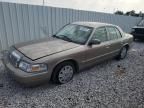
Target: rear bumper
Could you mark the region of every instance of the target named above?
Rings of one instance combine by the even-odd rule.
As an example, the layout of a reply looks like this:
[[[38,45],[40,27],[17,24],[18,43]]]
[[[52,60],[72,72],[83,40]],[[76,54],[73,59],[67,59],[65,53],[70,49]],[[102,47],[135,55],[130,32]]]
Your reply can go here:
[[[9,63],[5,63],[7,64],[4,63],[5,67],[6,67],[6,69],[11,76],[17,81],[22,84],[26,85],[27,86],[32,86],[40,84],[46,82],[48,82],[50,78],[48,74],[48,72],[36,73],[28,73],[23,71],[19,69],[14,67],[14,66]]]

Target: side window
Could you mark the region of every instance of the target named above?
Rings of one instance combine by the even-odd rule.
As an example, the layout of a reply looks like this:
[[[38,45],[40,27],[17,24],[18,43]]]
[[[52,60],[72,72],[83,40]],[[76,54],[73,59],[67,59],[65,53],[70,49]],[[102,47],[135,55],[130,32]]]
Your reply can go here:
[[[109,40],[113,40],[118,39],[117,33],[115,28],[113,27],[107,27],[107,29],[109,36],[108,34]]]
[[[119,38],[123,37],[122,36],[120,32],[116,27],[115,29],[117,33],[117,37]]]
[[[100,27],[102,28],[97,28],[92,38],[93,39],[98,39],[102,42],[109,40],[107,38],[107,33],[105,27]]]

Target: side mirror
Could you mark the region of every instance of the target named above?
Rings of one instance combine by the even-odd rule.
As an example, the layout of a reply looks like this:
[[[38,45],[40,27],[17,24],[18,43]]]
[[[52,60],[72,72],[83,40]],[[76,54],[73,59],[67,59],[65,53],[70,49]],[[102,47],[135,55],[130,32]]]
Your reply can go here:
[[[89,43],[88,45],[92,46],[90,45],[100,44],[102,42],[98,39],[92,39]]]

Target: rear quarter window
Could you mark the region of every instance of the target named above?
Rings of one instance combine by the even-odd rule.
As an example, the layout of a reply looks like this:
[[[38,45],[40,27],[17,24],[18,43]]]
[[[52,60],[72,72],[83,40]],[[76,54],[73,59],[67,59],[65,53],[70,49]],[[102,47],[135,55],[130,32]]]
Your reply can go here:
[[[118,39],[122,37],[120,32],[117,28],[113,27],[106,27],[108,34],[108,39],[110,40],[114,40]]]
[[[115,28],[117,35],[118,38],[121,38],[122,36],[120,32],[117,28]]]

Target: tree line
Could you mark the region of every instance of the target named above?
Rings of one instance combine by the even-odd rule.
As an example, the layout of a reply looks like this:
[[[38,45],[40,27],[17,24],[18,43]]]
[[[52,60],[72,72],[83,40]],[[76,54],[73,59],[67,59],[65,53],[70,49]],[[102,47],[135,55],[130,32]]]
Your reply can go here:
[[[137,17],[144,17],[144,13],[140,11],[139,13],[136,13],[135,10],[128,11],[124,13],[123,11],[117,10],[118,11],[114,12],[114,14],[119,15],[134,16]]]

